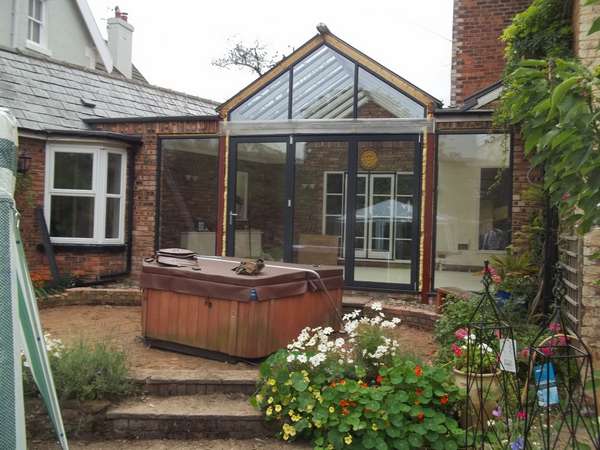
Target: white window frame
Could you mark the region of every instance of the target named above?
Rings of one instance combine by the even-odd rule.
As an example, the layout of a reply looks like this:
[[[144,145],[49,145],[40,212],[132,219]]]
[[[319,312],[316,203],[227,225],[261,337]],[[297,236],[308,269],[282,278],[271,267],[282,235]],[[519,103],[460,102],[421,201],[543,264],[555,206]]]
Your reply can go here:
[[[40,0],[41,14],[40,13],[41,19],[38,19],[30,15],[29,6],[29,1],[26,2],[26,47],[32,50],[51,56],[51,53],[47,46],[47,15],[46,0]],[[40,38],[39,43],[31,39],[29,32],[31,22],[38,24],[40,27]]]
[[[53,195],[84,197],[94,197],[94,214],[93,237],[89,238],[73,237],[50,237],[52,243],[61,244],[115,245],[123,245],[125,240],[125,207],[127,191],[126,181],[127,165],[127,150],[121,147],[102,144],[82,143],[48,143],[46,147],[46,163],[44,209],[45,217],[50,233],[51,199]],[[84,153],[93,154],[92,188],[88,190],[79,190],[54,188],[54,177],[55,153]],[[112,153],[121,155],[121,188],[119,194],[111,194],[107,193],[108,156]],[[119,198],[119,232],[117,238],[106,238],[106,207],[108,198]]]

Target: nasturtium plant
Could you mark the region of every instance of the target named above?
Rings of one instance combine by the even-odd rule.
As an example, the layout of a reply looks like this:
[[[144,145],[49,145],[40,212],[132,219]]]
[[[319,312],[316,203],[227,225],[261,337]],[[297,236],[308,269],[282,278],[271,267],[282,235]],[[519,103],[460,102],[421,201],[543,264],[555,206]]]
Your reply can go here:
[[[455,418],[463,395],[455,385],[447,368],[429,365],[401,354],[392,334],[398,322],[386,320],[376,305],[373,318],[361,317],[355,312],[344,317],[344,337],[336,337],[331,329],[305,329],[293,344],[269,357],[261,366],[259,386],[250,403],[265,413],[266,420],[277,422],[280,437],[287,441],[302,437],[311,440],[316,450],[333,449],[408,449],[414,448],[457,449],[465,436]]]

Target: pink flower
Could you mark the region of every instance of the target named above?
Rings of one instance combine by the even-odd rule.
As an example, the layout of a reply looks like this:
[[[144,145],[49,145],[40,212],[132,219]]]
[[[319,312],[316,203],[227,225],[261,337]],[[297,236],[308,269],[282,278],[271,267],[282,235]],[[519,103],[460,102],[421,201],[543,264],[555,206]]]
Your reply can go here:
[[[557,333],[561,331],[561,324],[556,322],[552,323],[551,322],[548,326],[548,330],[552,332]]]
[[[455,335],[456,338],[460,340],[464,339],[468,334],[467,330],[463,328],[459,328],[461,329],[456,330]]]
[[[517,412],[516,417],[519,420],[525,420],[527,417],[527,413],[525,411],[521,410]]]
[[[502,278],[498,275],[495,274],[491,276],[492,280],[495,284],[500,284],[502,282]]]
[[[541,348],[541,352],[546,356],[551,356],[553,352],[551,347],[546,346]]]
[[[528,359],[530,353],[529,348],[525,348],[519,352],[519,356],[524,359]]]
[[[461,348],[457,345],[453,343],[451,347],[453,352],[456,357],[461,357],[463,352]]]

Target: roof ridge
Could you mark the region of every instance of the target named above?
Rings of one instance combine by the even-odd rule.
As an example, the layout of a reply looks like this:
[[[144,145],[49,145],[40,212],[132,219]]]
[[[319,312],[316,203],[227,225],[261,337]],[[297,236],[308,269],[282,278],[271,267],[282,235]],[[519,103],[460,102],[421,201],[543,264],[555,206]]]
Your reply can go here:
[[[117,75],[95,69],[91,69],[71,63],[54,59],[41,55],[37,55],[26,52],[22,52],[17,49],[8,48],[0,44],[0,50],[9,53],[46,62],[80,71],[121,81],[143,87],[147,87],[169,93],[175,94],[202,101],[213,105],[218,106],[220,102],[202,97],[171,89],[145,82],[130,79]]]

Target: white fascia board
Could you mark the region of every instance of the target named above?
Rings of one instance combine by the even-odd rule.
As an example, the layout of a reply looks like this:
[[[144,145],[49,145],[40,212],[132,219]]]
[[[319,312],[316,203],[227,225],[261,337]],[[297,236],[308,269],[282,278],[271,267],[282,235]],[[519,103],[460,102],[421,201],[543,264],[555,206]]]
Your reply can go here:
[[[111,73],[113,69],[113,60],[107,45],[101,34],[101,33],[94,18],[91,10],[86,0],[75,0],[76,3],[82,16],[94,43],[102,60],[104,66],[107,72]]]

